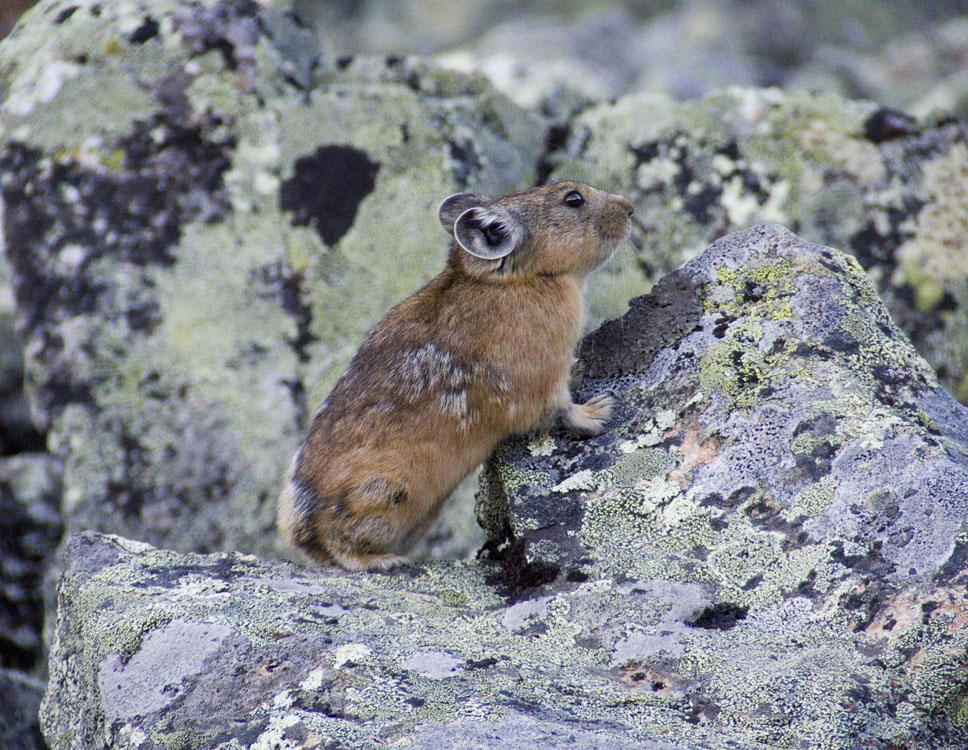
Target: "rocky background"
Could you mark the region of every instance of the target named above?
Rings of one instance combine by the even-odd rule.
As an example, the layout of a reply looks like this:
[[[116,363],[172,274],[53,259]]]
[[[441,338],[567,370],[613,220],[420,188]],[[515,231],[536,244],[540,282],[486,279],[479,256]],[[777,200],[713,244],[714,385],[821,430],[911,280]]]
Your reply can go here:
[[[632,243],[592,284],[590,326],[625,313],[627,302],[727,233],[765,221],[780,224],[806,238],[853,254],[890,316],[892,348],[907,335],[929,367],[906,354],[903,365],[858,361],[896,420],[928,433],[916,451],[964,451],[954,402],[939,412],[932,379],[968,402],[968,144],[968,10],[963,3],[551,2],[473,4],[224,0],[139,2],[43,1],[0,43],[0,236],[7,261],[0,270],[0,498],[6,530],[0,537],[0,745],[43,747],[35,715],[48,673],[42,626],[53,632],[55,551],[66,533],[94,529],[188,554],[232,550],[272,557],[283,555],[272,532],[272,505],[282,470],[311,413],[381,312],[439,270],[445,242],[432,213],[439,199],[458,189],[498,193],[559,178],[576,178],[622,192],[637,203]],[[569,607],[568,586],[615,579],[692,581],[681,569],[723,569],[700,559],[645,569],[615,551],[588,561],[546,527],[606,545],[588,519],[541,516],[515,488],[544,496],[577,473],[583,498],[602,490],[601,477],[614,458],[563,459],[554,441],[500,459],[488,469],[476,525],[470,480],[419,552],[427,558],[472,558],[486,541],[489,573],[506,588],[473,595],[537,602],[510,632],[547,628],[548,607]],[[833,415],[805,414],[788,458],[801,471],[778,493],[751,482],[687,512],[659,479],[679,470],[674,459],[649,450],[682,429],[672,392],[654,400],[624,442],[651,462],[617,478],[625,493],[649,481],[652,504],[716,526],[714,507],[794,538],[792,506],[819,512],[858,464],[845,437],[871,430],[845,423],[848,401]],[[869,560],[879,576],[837,590],[862,602],[863,617],[824,604],[854,630],[904,606],[925,609],[924,629],[946,612],[923,579],[960,572],[956,495],[945,489],[954,509],[931,544],[951,547],[917,563],[918,591],[880,560],[885,542],[809,530],[821,544],[797,559]],[[785,572],[793,563],[718,537],[709,559],[730,561],[727,591],[688,589],[696,609],[677,614],[679,624],[706,611],[731,623],[769,599],[776,588],[822,590],[815,581],[743,578],[734,556]],[[710,722],[690,747],[714,738],[723,695],[703,691],[641,644],[643,635],[613,633],[601,643],[631,684],[658,670],[652,700],[666,701]],[[901,747],[922,731],[957,748],[962,666],[924,674],[932,689],[889,705],[931,718],[871,729],[870,746]],[[699,377],[749,388],[813,334],[763,334],[760,308],[742,334],[757,346],[713,348]],[[663,346],[611,337],[603,328],[588,378],[638,373]],[[926,522],[893,522],[921,506],[883,485],[856,492],[896,535],[914,534]],[[793,293],[767,272],[751,269],[733,293],[749,305]],[[858,356],[875,345],[859,334],[858,312],[820,347],[829,358]],[[90,716],[61,691],[62,713],[48,700],[47,740],[65,728],[64,715]],[[674,308],[658,325],[677,341],[694,312]],[[905,630],[933,660],[951,659],[961,641],[943,646]],[[710,327],[711,337],[733,341],[736,308]],[[783,742],[814,736],[796,712]],[[60,563],[76,573],[85,545],[74,544]],[[60,625],[65,647],[92,634]],[[797,366],[815,376],[824,366],[800,352]],[[78,658],[95,669],[110,652],[101,648]],[[604,366],[611,354],[643,346],[636,356]],[[0,23],[11,25],[21,6],[5,3]],[[752,408],[770,393],[750,391],[741,406]],[[548,451],[558,469],[533,464]]]

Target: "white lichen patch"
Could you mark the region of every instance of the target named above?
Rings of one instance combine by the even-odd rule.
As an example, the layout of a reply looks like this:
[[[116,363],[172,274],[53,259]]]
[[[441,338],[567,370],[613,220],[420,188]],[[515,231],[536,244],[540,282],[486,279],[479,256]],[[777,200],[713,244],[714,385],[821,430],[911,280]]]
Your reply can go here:
[[[918,215],[917,234],[898,249],[898,256],[907,278],[921,298],[915,300],[919,308],[928,313],[939,301],[944,292],[943,285],[968,279],[968,185],[968,148],[961,144],[950,149],[949,158],[935,160],[925,165],[922,186],[932,198]]]
[[[763,206],[759,208],[758,219],[761,221],[782,224],[787,223],[789,219],[786,209],[786,203],[790,193],[790,181],[783,179],[773,184],[770,189],[769,196]]]
[[[420,651],[407,656],[402,663],[404,667],[430,679],[438,680],[462,676],[464,660],[442,651]]]
[[[662,439],[661,433],[653,427],[652,429],[645,433],[638,436],[636,439],[623,441],[616,446],[621,453],[630,454],[643,447],[651,447],[660,443]]]
[[[635,631],[617,642],[613,650],[610,666],[615,667],[635,662],[650,661],[661,658],[680,657],[684,651],[684,647],[681,641],[681,633],[667,630],[652,634]]]
[[[726,210],[730,221],[735,226],[745,226],[750,223],[751,218],[755,215],[759,206],[759,201],[756,195],[744,191],[744,178],[740,175],[735,175],[724,183],[722,192],[721,203]]]
[[[654,419],[656,426],[661,430],[668,430],[675,426],[677,417],[676,411],[671,409],[657,411]]]
[[[523,630],[535,620],[543,620],[548,614],[549,603],[553,597],[545,596],[519,602],[513,605],[506,610],[501,619],[502,626],[513,633]]]
[[[590,491],[595,489],[601,484],[598,473],[587,469],[575,473],[551,488],[552,492],[558,492],[562,493],[576,491]]]
[[[643,190],[657,189],[672,181],[678,175],[680,168],[673,160],[666,158],[656,158],[641,164],[636,172],[635,179],[636,186]]]
[[[324,683],[324,680],[329,671],[323,667],[317,667],[311,671],[299,685],[299,690],[305,692],[314,692],[320,689]]]
[[[58,52],[49,47],[27,60],[19,67],[17,77],[11,81],[10,88],[4,107],[14,115],[23,116],[31,114],[37,105],[51,102],[55,98],[65,82],[77,76],[81,68],[77,64],[58,59]]]
[[[527,449],[532,456],[541,457],[547,457],[553,455],[556,448],[556,442],[549,434],[545,433],[531,437],[527,444]]]
[[[644,509],[651,511],[663,505],[677,496],[682,492],[682,487],[678,482],[670,481],[667,477],[659,476],[640,483],[636,488],[644,494],[642,505]]]
[[[289,713],[271,713],[268,725],[251,746],[251,750],[297,750],[306,746],[302,741],[293,739],[287,738],[287,730],[301,722],[300,716]]]
[[[372,655],[372,649],[367,645],[360,643],[352,643],[342,645],[336,649],[334,661],[334,668],[340,669],[346,664],[350,662],[357,662]]]

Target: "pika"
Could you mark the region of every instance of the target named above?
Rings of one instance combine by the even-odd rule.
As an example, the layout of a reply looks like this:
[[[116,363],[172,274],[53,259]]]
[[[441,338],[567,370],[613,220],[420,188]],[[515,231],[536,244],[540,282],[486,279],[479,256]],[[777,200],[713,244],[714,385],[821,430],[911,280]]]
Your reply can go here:
[[[506,437],[547,425],[558,415],[571,433],[588,437],[602,432],[615,401],[603,393],[580,405],[573,402],[569,389],[570,373],[584,318],[583,289],[587,276],[610,257],[619,243],[628,236],[633,206],[627,198],[574,182],[560,182],[491,199],[479,194],[458,193],[441,202],[438,218],[452,238],[446,269],[419,291],[391,309],[366,339],[313,418],[308,434],[289,466],[278,501],[277,528],[284,540],[321,565],[339,565],[350,570],[383,570],[407,561],[404,556],[428,529],[455,487]]]

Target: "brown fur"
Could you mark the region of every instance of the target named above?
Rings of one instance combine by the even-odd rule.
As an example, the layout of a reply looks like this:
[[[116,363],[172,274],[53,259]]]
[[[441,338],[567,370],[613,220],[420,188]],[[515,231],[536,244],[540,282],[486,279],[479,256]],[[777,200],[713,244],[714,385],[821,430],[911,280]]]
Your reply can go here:
[[[599,434],[612,409],[611,397],[599,396],[582,405],[572,403],[567,383],[583,320],[582,286],[586,276],[609,257],[617,244],[627,235],[632,206],[625,198],[566,181],[489,200],[482,196],[458,195],[441,204],[441,221],[454,236],[457,215],[472,207],[457,225],[457,237],[464,240],[479,227],[499,214],[517,239],[512,252],[497,259],[478,258],[454,239],[446,269],[418,292],[398,305],[375,327],[313,419],[308,436],[291,463],[279,501],[277,525],[283,538],[321,564],[337,564],[352,570],[385,569],[399,563],[427,529],[456,485],[484,460],[503,438],[546,424],[560,413],[566,427],[580,435]],[[586,201],[579,207],[568,206],[564,199],[577,190]]]

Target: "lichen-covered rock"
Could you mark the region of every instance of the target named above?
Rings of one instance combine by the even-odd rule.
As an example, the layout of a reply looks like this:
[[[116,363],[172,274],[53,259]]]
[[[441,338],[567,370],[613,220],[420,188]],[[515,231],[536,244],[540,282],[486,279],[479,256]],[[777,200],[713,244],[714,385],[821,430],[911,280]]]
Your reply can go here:
[[[3,91],[0,177],[5,251],[12,267],[19,325],[26,347],[31,394],[52,451],[65,460],[64,506],[67,529],[98,528],[185,550],[276,551],[272,512],[282,473],[310,415],[346,364],[365,332],[389,307],[440,270],[447,242],[434,217],[437,202],[459,188],[501,193],[532,182],[543,130],[540,121],[508,102],[479,77],[462,76],[401,58],[333,62],[320,56],[314,37],[293,19],[286,2],[263,4],[247,0],[101,2],[44,0],[0,47],[0,87]],[[467,551],[466,538],[448,552]]]
[[[846,254],[802,242],[779,228],[761,227],[727,237],[662,282],[625,316],[593,333],[583,351],[584,395],[610,389],[622,404],[606,433],[583,442],[558,432],[513,443],[490,466],[481,510],[498,562],[432,562],[372,576],[308,569],[231,554],[185,555],[88,532],[66,543],[50,684],[40,716],[51,748],[276,747],[654,748],[664,750],[764,750],[779,747],[957,750],[968,742],[968,603],[964,592],[968,574],[968,411],[949,396],[888,316],[863,270]]]
[[[636,205],[639,230],[632,233],[637,252],[609,268],[591,289],[593,310],[600,319],[620,315],[626,300],[643,287],[643,276],[652,282],[728,232],[763,222],[782,223],[804,238],[851,252],[874,280],[891,313],[946,384],[962,401],[968,401],[968,144],[965,127],[951,118],[921,121],[869,102],[851,102],[830,94],[784,93],[778,90],[735,89],[713,93],[701,101],[678,103],[656,94],[637,94],[591,108],[569,122],[568,135],[548,157],[551,179],[580,177],[627,195]]]
[[[393,745],[425,749],[510,747],[532,750],[554,747],[677,750],[718,747],[701,727],[689,733],[705,742],[656,741],[652,722],[666,715],[675,724],[675,710],[631,687],[609,670],[601,648],[588,643],[576,647],[566,603],[546,600],[507,607],[480,564],[437,561],[393,575],[361,575],[300,569],[288,564],[229,554],[205,556],[178,554],[88,532],[68,539],[50,683],[41,712],[43,733],[51,748],[283,748],[318,747],[369,750]],[[607,594],[626,601],[630,614],[640,596],[629,592]],[[600,595],[589,590],[584,602],[591,605]]]
[[[636,621],[606,616],[594,636],[612,644],[611,665],[647,692],[691,701],[700,724],[773,723],[759,736],[780,746],[839,747],[960,747],[968,739],[965,700],[968,689],[968,600],[964,592],[968,574],[968,411],[945,391],[887,314],[866,274],[851,256],[805,242],[778,227],[762,226],[728,236],[660,282],[650,295],[634,300],[627,315],[600,328],[583,343],[583,396],[611,391],[622,404],[606,433],[582,442],[559,433],[514,442],[488,466],[480,505],[492,548],[516,590],[549,596],[570,588],[623,585],[666,598],[668,608]]]

